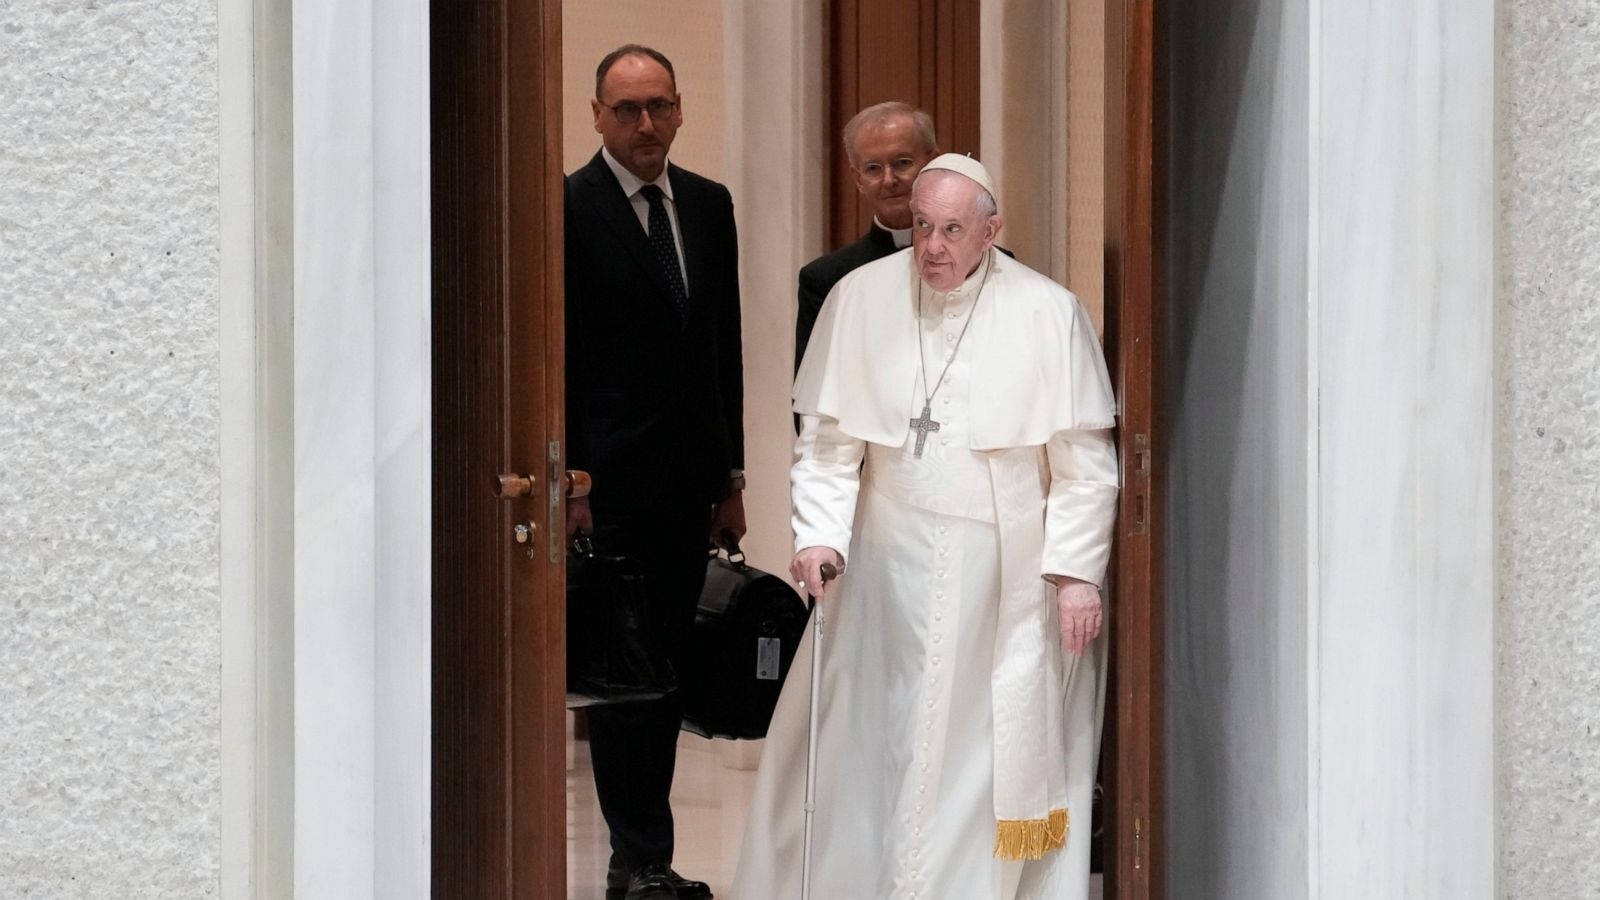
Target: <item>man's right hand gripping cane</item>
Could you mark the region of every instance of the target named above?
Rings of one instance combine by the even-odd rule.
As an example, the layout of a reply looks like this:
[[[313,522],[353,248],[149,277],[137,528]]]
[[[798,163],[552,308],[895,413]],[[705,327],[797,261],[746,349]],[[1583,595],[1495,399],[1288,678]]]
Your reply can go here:
[[[833,548],[815,546],[803,549],[796,554],[791,563],[790,573],[799,588],[821,602],[827,599],[832,580],[844,570],[844,561]],[[824,564],[833,568],[831,573],[824,573],[823,568]]]

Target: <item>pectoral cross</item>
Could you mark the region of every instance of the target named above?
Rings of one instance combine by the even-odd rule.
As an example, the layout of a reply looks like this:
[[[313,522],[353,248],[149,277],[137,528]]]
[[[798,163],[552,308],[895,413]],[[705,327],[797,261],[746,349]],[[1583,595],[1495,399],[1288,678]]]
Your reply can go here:
[[[936,432],[940,430],[941,424],[931,418],[931,404],[925,404],[920,417],[911,419],[909,424],[911,429],[918,432],[914,453],[914,458],[921,458],[927,437],[930,432]]]

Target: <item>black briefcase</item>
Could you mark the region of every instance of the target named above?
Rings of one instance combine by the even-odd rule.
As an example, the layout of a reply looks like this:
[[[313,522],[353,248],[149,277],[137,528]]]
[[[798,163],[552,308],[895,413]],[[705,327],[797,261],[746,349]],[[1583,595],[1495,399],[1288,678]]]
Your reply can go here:
[[[569,549],[567,588],[567,708],[656,699],[678,688],[678,679],[651,622],[648,587],[641,563],[630,557],[599,554],[588,539],[580,536]]]
[[[794,588],[777,576],[747,566],[735,540],[725,542],[726,558],[712,548],[691,642],[680,677],[685,711],[682,729],[710,738],[755,739],[765,737],[780,691],[808,619],[808,611]]]

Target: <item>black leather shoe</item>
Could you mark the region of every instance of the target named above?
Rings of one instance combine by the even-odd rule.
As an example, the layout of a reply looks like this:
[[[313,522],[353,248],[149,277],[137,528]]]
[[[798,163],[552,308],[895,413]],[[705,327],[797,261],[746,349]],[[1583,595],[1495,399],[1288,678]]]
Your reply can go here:
[[[649,864],[631,873],[624,895],[625,900],[677,900],[678,894],[674,885],[670,868],[664,864]]]
[[[675,872],[669,869],[669,876],[677,893],[678,900],[709,900],[714,896],[706,883],[687,879]]]
[[[687,879],[662,864],[652,864],[635,871],[627,881],[626,887],[616,887],[616,871],[608,873],[607,900],[701,900],[710,900],[714,896],[706,883]]]

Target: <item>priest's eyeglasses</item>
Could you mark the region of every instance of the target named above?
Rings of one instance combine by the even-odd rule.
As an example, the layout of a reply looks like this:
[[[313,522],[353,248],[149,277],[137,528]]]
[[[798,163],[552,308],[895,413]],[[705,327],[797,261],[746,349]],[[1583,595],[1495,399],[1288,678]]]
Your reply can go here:
[[[662,123],[669,119],[677,107],[677,102],[661,98],[650,99],[644,106],[630,101],[623,101],[609,107],[620,124],[631,125],[639,121],[642,112],[647,112],[654,123]]]
[[[880,180],[891,174],[897,178],[908,180],[918,168],[918,161],[910,157],[899,157],[886,163],[876,160],[866,161],[861,164],[858,170],[861,176],[869,180]]]

